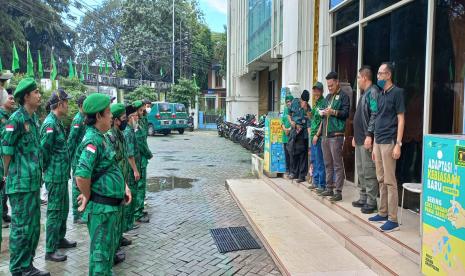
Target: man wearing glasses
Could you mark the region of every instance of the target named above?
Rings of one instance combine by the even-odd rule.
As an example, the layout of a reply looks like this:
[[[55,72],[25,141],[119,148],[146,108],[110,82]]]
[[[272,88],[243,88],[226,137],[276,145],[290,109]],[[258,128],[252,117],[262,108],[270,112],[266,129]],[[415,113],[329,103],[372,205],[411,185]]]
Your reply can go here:
[[[377,178],[379,183],[380,199],[380,203],[379,210],[377,215],[368,219],[372,222],[383,223],[380,229],[385,232],[391,232],[399,229],[399,225],[397,221],[398,201],[398,190],[396,177],[395,173],[396,169],[396,161],[400,158],[405,119],[404,120],[405,107],[403,94],[404,90],[394,85],[392,81],[394,69],[393,64],[385,62],[381,65],[378,71],[377,77],[378,79],[377,84],[382,90],[377,99],[378,112],[375,123],[373,158],[375,161]]]

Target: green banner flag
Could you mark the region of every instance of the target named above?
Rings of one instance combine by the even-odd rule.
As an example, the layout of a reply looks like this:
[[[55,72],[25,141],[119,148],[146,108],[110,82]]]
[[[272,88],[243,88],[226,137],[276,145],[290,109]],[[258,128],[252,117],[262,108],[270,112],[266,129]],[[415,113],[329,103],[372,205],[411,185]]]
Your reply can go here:
[[[56,62],[53,55],[53,51],[52,49],[51,56],[51,70],[50,77],[53,82],[56,79],[57,75],[57,71]]]
[[[160,68],[160,76],[163,76],[164,75],[163,68]]]
[[[109,75],[109,68],[107,60],[105,60],[105,74],[108,75]]]
[[[86,56],[86,67],[85,71],[86,69],[85,74],[86,78],[87,78],[89,73],[89,69],[88,56]]]
[[[38,50],[38,70],[39,78],[42,79],[43,77],[43,67],[42,63],[41,58],[40,50]]]
[[[121,57],[119,53],[115,47],[114,52],[114,58],[117,65],[122,64]]]
[[[75,77],[79,79],[79,73],[77,69],[77,65],[75,63],[74,68]]]
[[[85,79],[84,74],[84,65],[81,65],[80,78],[79,78],[81,82],[84,82]]]
[[[3,67],[1,57],[0,58],[0,71],[3,71]]]
[[[68,61],[69,69],[69,79],[73,79],[75,77],[75,73],[73,63],[70,57]]]
[[[29,77],[34,77],[34,66],[33,62],[32,57],[29,46],[29,42],[27,42],[27,71],[26,75]]]
[[[16,47],[14,42],[13,41],[12,58],[12,71],[13,73],[20,69],[19,62],[19,58]]]
[[[102,74],[103,70],[103,65],[102,67],[103,62],[100,62],[99,65],[99,71],[98,69],[99,74]]]

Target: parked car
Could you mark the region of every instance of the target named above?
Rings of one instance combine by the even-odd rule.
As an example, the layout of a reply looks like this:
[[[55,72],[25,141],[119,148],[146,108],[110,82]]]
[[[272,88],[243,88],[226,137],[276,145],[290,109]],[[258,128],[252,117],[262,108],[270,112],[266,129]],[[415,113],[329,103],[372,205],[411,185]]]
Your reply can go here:
[[[172,129],[176,130],[180,133],[178,134],[183,134],[186,128],[188,128],[188,114],[184,105],[185,104],[179,103],[171,103],[172,118],[173,122],[172,125]]]
[[[152,106],[151,111],[148,115],[148,135],[152,136],[158,133],[165,135],[170,134],[173,127],[172,114],[172,108],[170,103],[164,102],[152,102]]]

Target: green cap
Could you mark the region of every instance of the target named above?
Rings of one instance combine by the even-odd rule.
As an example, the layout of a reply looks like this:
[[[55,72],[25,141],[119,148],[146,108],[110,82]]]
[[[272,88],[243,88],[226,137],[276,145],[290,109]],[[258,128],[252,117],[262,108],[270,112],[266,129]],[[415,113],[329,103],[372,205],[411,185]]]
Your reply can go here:
[[[113,116],[113,118],[118,118],[124,114],[125,114],[125,108],[124,104],[120,103],[115,103],[110,106],[110,110]]]
[[[143,106],[143,102],[140,100],[136,100],[138,101],[134,101],[132,105],[136,108],[138,109],[139,108]]]
[[[14,92],[14,97],[17,98],[22,96],[26,93],[33,91],[36,89],[37,89],[37,84],[33,78],[25,78],[21,80],[17,86]]]
[[[322,83],[317,81],[313,86],[312,89],[318,89],[322,91],[324,90],[323,84]]]
[[[291,95],[289,93],[287,96],[286,94],[285,101],[291,101],[295,98]]]
[[[84,100],[83,106],[83,110],[85,114],[95,114],[104,110],[110,105],[110,99],[107,95],[99,93],[94,93],[90,95]]]

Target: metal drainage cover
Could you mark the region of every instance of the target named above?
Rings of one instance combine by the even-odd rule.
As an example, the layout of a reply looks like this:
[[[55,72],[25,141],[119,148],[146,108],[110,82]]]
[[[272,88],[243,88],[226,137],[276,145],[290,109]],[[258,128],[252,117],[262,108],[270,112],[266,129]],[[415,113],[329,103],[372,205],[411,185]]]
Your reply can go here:
[[[218,228],[214,229],[210,229],[210,232],[220,253],[224,253],[233,251],[253,249],[259,249],[261,248],[255,239],[251,235],[245,227],[242,226],[240,227]]]

